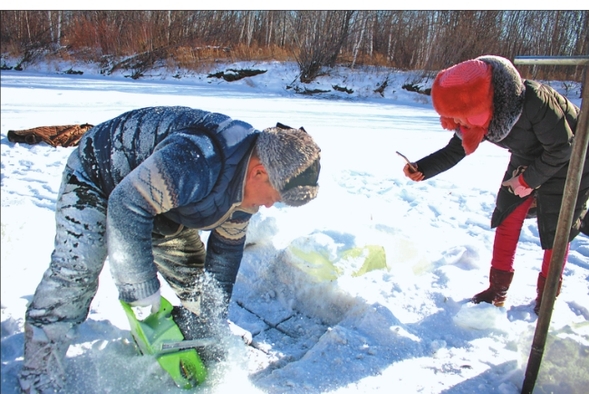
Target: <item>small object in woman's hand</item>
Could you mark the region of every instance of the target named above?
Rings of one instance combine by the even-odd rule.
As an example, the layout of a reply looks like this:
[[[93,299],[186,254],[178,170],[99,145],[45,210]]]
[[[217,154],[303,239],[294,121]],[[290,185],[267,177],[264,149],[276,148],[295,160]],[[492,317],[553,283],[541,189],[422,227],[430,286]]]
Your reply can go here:
[[[398,151],[395,152],[404,159],[407,163],[413,172],[418,172],[418,170],[416,166],[404,155]]]

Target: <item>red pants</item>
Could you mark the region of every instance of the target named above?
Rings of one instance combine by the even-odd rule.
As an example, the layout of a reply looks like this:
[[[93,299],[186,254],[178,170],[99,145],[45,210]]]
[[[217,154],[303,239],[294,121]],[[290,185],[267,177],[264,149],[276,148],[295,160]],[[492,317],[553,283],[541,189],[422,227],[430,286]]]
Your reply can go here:
[[[528,198],[510,214],[504,220],[496,229],[491,266],[499,270],[511,272],[514,271],[513,266],[517,244],[518,243],[523,223],[532,204],[534,198]],[[552,249],[548,249],[544,251],[541,275],[547,278],[552,254]],[[570,244],[568,244],[565,254],[564,263],[566,263]]]

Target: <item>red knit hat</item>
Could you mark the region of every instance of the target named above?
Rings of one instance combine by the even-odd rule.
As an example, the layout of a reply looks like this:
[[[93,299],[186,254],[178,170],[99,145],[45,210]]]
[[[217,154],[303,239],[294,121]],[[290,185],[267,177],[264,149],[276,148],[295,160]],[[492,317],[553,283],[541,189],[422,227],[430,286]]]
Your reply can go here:
[[[480,60],[473,59],[458,64],[439,72],[432,86],[431,95],[434,108],[441,116],[441,124],[445,129],[454,130],[460,125],[462,131],[463,145],[467,154],[474,152],[486,134],[493,112],[493,100],[492,71],[491,66]],[[460,119],[459,124],[454,119]]]

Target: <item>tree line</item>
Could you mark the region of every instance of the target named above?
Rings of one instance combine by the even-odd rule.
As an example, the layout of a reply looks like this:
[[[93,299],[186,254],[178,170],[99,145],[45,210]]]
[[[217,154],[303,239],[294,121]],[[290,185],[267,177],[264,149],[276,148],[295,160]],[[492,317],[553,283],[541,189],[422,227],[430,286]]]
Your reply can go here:
[[[101,62],[106,73],[121,67],[132,70],[137,77],[159,64],[196,69],[209,66],[214,60],[225,59],[232,61],[260,60],[296,61],[299,66],[301,83],[311,82],[327,68],[342,65],[352,68],[364,65],[384,66],[406,70],[420,70],[434,72],[465,60],[486,54],[500,55],[512,59],[516,56],[579,56],[589,54],[589,11],[580,10],[440,11],[383,10],[363,11],[345,10],[323,11],[291,11],[277,10],[255,11],[115,11],[1,10],[1,55],[20,59],[17,67],[22,68],[44,56],[58,56]],[[543,79],[581,80],[583,73],[578,66],[518,66],[524,77]]]

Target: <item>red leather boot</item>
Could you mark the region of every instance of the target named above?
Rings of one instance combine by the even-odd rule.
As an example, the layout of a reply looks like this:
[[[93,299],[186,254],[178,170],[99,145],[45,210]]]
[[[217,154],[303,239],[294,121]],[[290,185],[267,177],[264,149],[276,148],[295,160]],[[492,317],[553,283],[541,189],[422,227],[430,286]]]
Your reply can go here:
[[[492,267],[490,270],[489,280],[490,284],[489,288],[475,295],[472,299],[472,303],[478,304],[481,302],[486,302],[499,307],[503,306],[506,299],[507,293],[513,278],[514,272],[504,271]]]
[[[540,308],[544,289],[549,270],[550,264],[552,257],[552,249],[546,249],[544,253],[542,265],[542,271],[539,273],[537,281],[537,296],[535,302],[534,312],[538,315]],[[567,261],[570,244],[567,245],[565,252],[564,260],[562,269],[564,270],[564,267]],[[562,285],[562,271],[559,280],[556,296],[558,296],[560,293]]]
[[[543,293],[546,281],[546,279],[541,273],[538,274],[537,285],[537,296],[535,302],[534,311],[538,316],[540,310]],[[560,293],[562,284],[562,277],[561,277],[558,284],[556,296],[557,296],[557,298]]]

